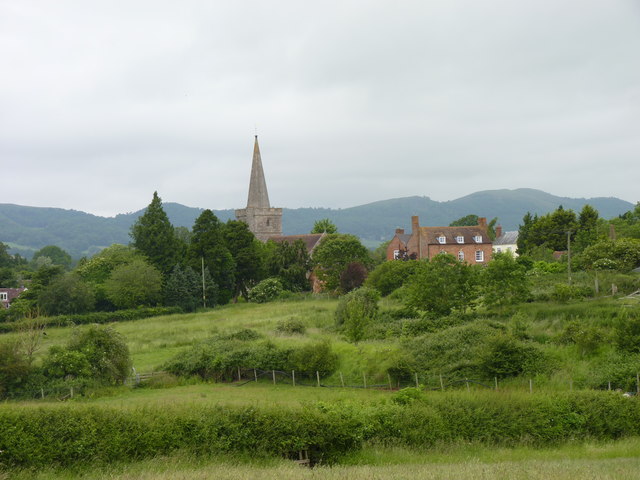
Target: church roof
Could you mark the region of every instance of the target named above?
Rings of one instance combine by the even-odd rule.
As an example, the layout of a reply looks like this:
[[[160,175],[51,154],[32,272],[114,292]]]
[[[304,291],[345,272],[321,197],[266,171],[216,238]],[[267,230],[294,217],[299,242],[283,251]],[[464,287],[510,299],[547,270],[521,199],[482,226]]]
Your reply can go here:
[[[253,207],[256,208],[270,208],[270,204],[268,194],[257,137],[257,134],[255,138],[250,183],[248,197],[247,208]]]
[[[308,253],[311,254],[325,234],[321,233],[322,234],[313,234],[291,235],[287,235],[273,236],[268,239],[278,243],[282,243],[287,242],[290,244],[292,244],[298,240],[302,240],[306,247]]]

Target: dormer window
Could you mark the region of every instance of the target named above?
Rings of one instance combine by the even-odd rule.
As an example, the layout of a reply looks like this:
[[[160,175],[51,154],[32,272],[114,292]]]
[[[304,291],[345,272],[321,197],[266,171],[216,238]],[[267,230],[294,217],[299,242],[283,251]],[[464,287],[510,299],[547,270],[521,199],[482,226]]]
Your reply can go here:
[[[474,237],[474,241],[477,243],[482,243],[482,237],[481,235],[477,235],[475,236]]]
[[[439,236],[438,235],[437,240],[440,244],[446,244],[446,237],[444,236]]]
[[[464,237],[462,236],[457,236],[456,239],[457,243],[462,244],[464,243]]]

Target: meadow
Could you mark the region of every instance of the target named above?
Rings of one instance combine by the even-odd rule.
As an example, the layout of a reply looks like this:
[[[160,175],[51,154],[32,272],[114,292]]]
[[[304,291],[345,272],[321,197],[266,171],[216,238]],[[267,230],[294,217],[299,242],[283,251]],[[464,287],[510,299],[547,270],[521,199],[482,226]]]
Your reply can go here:
[[[615,352],[612,343],[601,337],[599,344],[556,341],[576,319],[600,333],[613,329],[619,311],[639,308],[628,300],[604,299],[567,303],[528,304],[493,314],[489,320],[503,326],[505,331],[522,331],[552,359],[552,371],[500,380],[498,391],[488,378],[482,384],[460,382],[441,390],[438,376],[432,371],[418,374],[422,392],[404,396],[386,373],[413,340],[396,320],[386,320],[381,331],[389,332],[354,344],[346,341],[334,325],[335,298],[303,296],[266,304],[239,303],[192,314],[169,315],[111,324],[126,339],[137,373],[160,371],[169,360],[210,337],[229,334],[240,329],[251,329],[278,346],[289,347],[327,339],[338,358],[337,370],[321,380],[324,387],[272,383],[271,376],[240,386],[240,382],[212,382],[192,377],[157,376],[137,386],[94,387],[64,402],[53,396],[41,399],[10,401],[0,405],[0,424],[6,429],[18,426],[26,445],[41,444],[28,459],[19,457],[19,444],[11,445],[1,439],[0,465],[4,465],[4,478],[280,478],[632,478],[640,464],[640,407],[636,398],[623,398],[619,393],[587,388],[585,380],[596,365]],[[282,458],[310,444],[314,435],[324,436],[314,448],[318,450],[345,447],[332,457],[322,457],[317,467],[307,471]],[[35,357],[38,363],[52,345],[63,345],[78,327],[47,328]],[[282,334],[277,325],[292,319],[305,324],[304,334]],[[213,442],[205,447],[192,439],[196,435],[237,438],[235,445]],[[46,445],[48,437],[73,438],[75,442]],[[383,312],[399,308],[393,299],[381,301]],[[144,446],[135,451],[126,446],[144,437]],[[441,327],[453,337],[460,324]],[[67,457],[57,456],[56,449],[68,447]],[[6,333],[2,339],[17,339],[20,333]],[[102,443],[113,437],[117,447]],[[340,388],[342,381],[358,388]],[[49,427],[51,435],[36,438]],[[124,434],[118,425],[128,425]]]

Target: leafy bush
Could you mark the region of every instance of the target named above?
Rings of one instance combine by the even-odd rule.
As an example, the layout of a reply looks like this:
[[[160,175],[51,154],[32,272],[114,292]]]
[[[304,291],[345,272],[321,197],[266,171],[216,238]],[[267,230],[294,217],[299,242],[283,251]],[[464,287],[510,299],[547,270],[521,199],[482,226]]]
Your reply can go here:
[[[511,377],[520,375],[524,373],[535,374],[543,371],[545,364],[545,356],[534,344],[522,342],[508,335],[500,335],[494,337],[489,340],[480,355],[480,371],[486,379],[494,377],[503,378]]]
[[[52,347],[44,363],[45,372],[52,377],[64,377],[68,375],[79,377],[90,377],[97,380],[109,383],[115,383],[124,381],[130,373],[131,363],[128,348],[123,336],[110,327],[92,326],[84,330],[75,332],[66,347]]]
[[[268,278],[263,280],[250,290],[249,295],[249,301],[256,303],[265,303],[276,299],[283,291],[283,286],[279,279],[275,278]]]
[[[94,324],[100,324],[125,321],[129,321],[158,316],[182,313],[181,307],[148,307],[125,310],[120,310],[113,312],[94,312],[82,314],[68,315],[63,315],[52,317],[39,317],[35,320],[39,324],[46,327],[67,326]],[[0,333],[4,333],[14,331],[18,331],[26,327],[35,322],[31,319],[26,319],[21,321],[8,324],[0,324]]]
[[[620,350],[631,353],[640,353],[640,312],[636,311],[632,312],[623,311],[618,320],[614,328],[616,345]]]
[[[21,350],[18,342],[2,342],[0,345],[0,399],[6,395],[21,387],[33,370],[26,356]]]
[[[290,318],[285,320],[281,320],[277,323],[275,331],[279,334],[293,335],[295,334],[300,335],[304,335],[306,331],[306,327],[304,323],[300,320],[295,318]]]
[[[378,290],[383,297],[388,295],[405,284],[408,279],[415,273],[418,263],[417,261],[410,260],[408,261],[387,261],[377,266],[369,275],[364,285]]]
[[[570,300],[578,299],[593,296],[593,292],[591,288],[582,286],[563,284],[555,284],[553,291],[551,295],[554,300],[561,302],[566,302]]]
[[[299,372],[302,376],[313,377],[318,373],[323,377],[328,376],[336,370],[338,363],[338,356],[332,350],[329,341],[322,341],[317,343],[309,343],[293,350],[289,355],[288,364],[289,369]]]
[[[354,290],[341,298],[336,310],[335,315],[336,324],[341,327],[343,331],[349,340],[356,343],[365,337],[368,328],[378,315],[379,307],[378,305],[379,295],[377,291],[366,287],[362,287]]]

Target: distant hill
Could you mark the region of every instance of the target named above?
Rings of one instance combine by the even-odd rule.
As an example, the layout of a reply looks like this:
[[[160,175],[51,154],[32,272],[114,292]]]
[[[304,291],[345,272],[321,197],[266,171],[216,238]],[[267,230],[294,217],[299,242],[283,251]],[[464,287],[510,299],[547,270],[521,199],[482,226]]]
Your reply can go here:
[[[311,208],[283,209],[283,230],[285,234],[308,233],[318,219],[329,218],[336,224],[340,232],[356,234],[370,245],[389,239],[397,227],[409,229],[412,215],[419,215],[421,224],[427,226],[448,225],[451,221],[469,214],[484,216],[489,219],[497,217],[505,230],[516,230],[526,212],[544,214],[554,210],[560,205],[577,212],[586,204],[590,204],[599,211],[601,218],[612,218],[632,209],[634,204],[615,198],[603,198],[579,199],[555,196],[535,189],[505,189],[478,192],[452,201],[440,202],[417,196],[385,200],[344,209]],[[0,204],[0,241],[9,245],[11,251],[29,257],[38,249],[48,245],[58,245],[76,258],[93,255],[101,249],[114,243],[129,243],[129,228],[145,210],[105,218],[74,210],[23,206],[8,204]],[[173,225],[191,228],[195,220],[204,209],[169,202],[162,204]],[[234,210],[213,210],[223,223],[234,216]]]

